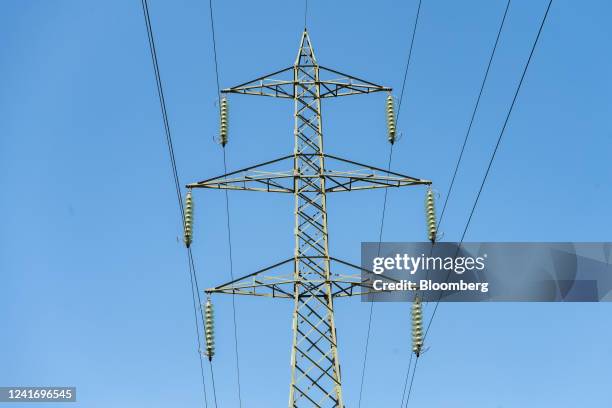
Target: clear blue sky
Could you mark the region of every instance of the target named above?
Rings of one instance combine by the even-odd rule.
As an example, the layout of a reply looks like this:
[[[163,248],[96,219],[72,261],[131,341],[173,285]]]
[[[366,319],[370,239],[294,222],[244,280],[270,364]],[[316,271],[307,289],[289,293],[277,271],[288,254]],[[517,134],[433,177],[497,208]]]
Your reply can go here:
[[[0,385],[76,385],[80,395],[76,407],[198,407],[202,403],[186,262],[140,1],[38,1],[4,0],[0,17],[0,214]],[[556,0],[466,240],[471,241],[610,241],[612,106],[610,2]],[[430,351],[421,358],[411,407],[611,407],[609,387],[612,376],[611,304],[508,304],[442,304],[428,339]],[[395,150],[395,170],[431,180],[445,193],[506,1],[456,1],[424,0],[399,126],[406,134]],[[222,173],[222,153],[212,140],[218,128],[208,6],[201,0],[149,1],[181,179],[185,183]],[[309,30],[321,64],[399,89],[417,1],[311,1]],[[458,240],[547,1],[514,0],[442,230],[447,240]],[[215,1],[215,11],[221,84],[228,87],[293,63],[303,23],[303,1]],[[284,406],[288,398],[291,303],[241,298],[237,300],[244,407]],[[230,193],[236,276],[248,273],[293,254],[291,197],[238,192]],[[290,153],[292,142],[292,104],[286,101],[236,96],[231,98],[229,168],[236,168]],[[363,407],[398,406],[410,347],[407,304],[381,304],[376,307]],[[387,151],[382,94],[328,101],[323,105],[327,152],[384,167]],[[373,191],[329,197],[330,246],[338,257],[358,262],[360,242],[377,240],[383,193]],[[217,191],[197,191],[194,251],[201,285],[207,287],[229,280],[223,194]],[[346,405],[356,407],[369,305],[354,299],[337,302],[337,321]],[[384,239],[391,241],[424,240],[423,189],[391,190]],[[237,407],[230,297],[216,297],[218,353],[215,361],[218,399],[221,407]]]

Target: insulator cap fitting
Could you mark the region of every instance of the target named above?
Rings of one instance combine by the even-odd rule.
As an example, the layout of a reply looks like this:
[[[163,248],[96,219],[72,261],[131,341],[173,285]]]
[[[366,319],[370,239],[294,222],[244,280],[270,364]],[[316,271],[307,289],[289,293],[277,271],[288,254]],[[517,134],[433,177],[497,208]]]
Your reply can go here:
[[[386,100],[386,116],[388,135],[388,141],[392,144],[394,144],[396,140],[396,124],[394,106],[394,102],[393,95],[389,94]]]
[[[185,244],[188,249],[192,243],[193,231],[193,207],[192,194],[190,189],[187,193],[185,200],[184,217],[184,235],[183,239]]]
[[[220,101],[220,135],[219,140],[220,144],[224,147],[228,141],[228,103],[227,98],[223,97]]]
[[[214,312],[212,302],[208,298],[204,307],[205,329],[205,333],[206,349],[205,353],[209,360],[213,360],[212,359],[215,353],[214,323]]]
[[[427,191],[425,203],[426,217],[428,234],[428,238],[433,244],[436,240],[437,236],[437,230],[435,208],[434,193],[430,187]]]

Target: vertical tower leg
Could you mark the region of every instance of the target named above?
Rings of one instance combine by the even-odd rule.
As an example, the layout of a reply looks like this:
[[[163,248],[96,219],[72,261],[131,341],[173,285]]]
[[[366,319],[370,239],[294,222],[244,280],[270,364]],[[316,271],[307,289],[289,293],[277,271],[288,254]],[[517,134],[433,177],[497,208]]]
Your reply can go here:
[[[294,174],[295,198],[295,231],[294,274],[296,283],[294,287],[293,342],[291,360],[291,382],[289,400],[289,407],[344,407],[341,389],[341,384],[330,276],[325,185],[320,97],[319,70],[306,30],[303,35],[298,56],[294,68],[295,122]]]

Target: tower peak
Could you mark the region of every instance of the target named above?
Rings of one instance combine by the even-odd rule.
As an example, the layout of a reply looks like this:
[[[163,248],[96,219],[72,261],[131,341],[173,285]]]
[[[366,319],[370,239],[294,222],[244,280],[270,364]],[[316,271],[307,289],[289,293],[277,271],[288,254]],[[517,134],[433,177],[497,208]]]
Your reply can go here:
[[[301,65],[317,65],[316,59],[307,28],[305,27],[302,34],[299,48],[295,63],[296,66]]]

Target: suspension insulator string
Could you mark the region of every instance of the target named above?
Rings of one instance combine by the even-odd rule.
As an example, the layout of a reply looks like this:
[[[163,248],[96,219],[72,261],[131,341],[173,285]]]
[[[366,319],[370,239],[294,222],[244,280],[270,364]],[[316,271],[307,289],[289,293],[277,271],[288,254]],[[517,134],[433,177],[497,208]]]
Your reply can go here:
[[[415,354],[418,359],[420,355],[423,343],[422,318],[422,304],[419,295],[415,295],[415,297],[412,306],[412,350]]]
[[[437,230],[435,210],[434,195],[433,189],[429,188],[426,194],[426,214],[428,233],[428,238],[433,244],[436,240],[437,236]]]
[[[395,115],[394,102],[393,95],[389,94],[386,100],[386,113],[388,136],[388,141],[393,145],[396,140],[396,122]]]
[[[206,349],[205,354],[208,358],[211,362],[215,352],[214,326],[214,312],[212,302],[210,298],[208,298],[205,305],[205,333]]]
[[[189,248],[192,242],[193,232],[193,205],[192,194],[191,189],[189,189],[186,196],[185,200],[184,221],[184,242],[187,248]]]
[[[220,101],[220,135],[219,142],[224,148],[228,141],[228,102],[226,97],[222,97]]]

